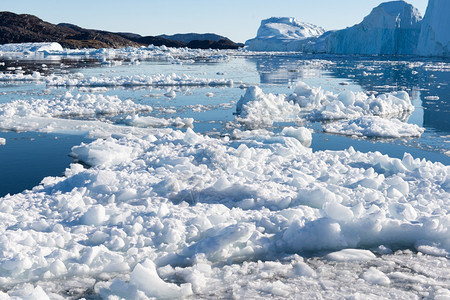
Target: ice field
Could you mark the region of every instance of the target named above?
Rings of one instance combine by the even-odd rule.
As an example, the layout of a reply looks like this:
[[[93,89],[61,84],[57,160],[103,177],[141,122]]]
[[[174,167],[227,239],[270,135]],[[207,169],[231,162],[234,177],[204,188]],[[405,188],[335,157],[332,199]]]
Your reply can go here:
[[[450,61],[444,59],[375,57],[174,49],[159,47],[89,50],[66,50],[52,44],[33,44],[0,48],[0,149],[2,182],[0,204],[0,299],[225,299],[450,299],[450,121]],[[25,173],[36,173],[38,179],[25,180]]]

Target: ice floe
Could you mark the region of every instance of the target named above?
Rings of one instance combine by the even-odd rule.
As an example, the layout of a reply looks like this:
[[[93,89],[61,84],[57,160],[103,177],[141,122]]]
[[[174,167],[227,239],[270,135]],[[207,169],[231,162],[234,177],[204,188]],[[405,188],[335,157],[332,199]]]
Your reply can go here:
[[[133,126],[144,127],[166,127],[170,126],[179,127],[188,127],[192,128],[194,120],[193,118],[180,118],[180,117],[165,119],[148,116],[141,116],[136,115],[125,118],[125,123]]]
[[[325,91],[320,87],[311,87],[300,81],[295,88],[294,92],[288,95],[282,94],[277,95],[273,94],[265,94],[260,88],[255,86],[248,88],[244,96],[241,97],[236,106],[237,120],[249,127],[259,127],[270,126],[275,122],[290,121],[297,120],[301,117],[313,120],[326,120],[349,119],[358,118],[364,116],[407,117],[414,109],[408,94],[402,91],[375,96],[360,92],[344,91],[338,94]]]
[[[266,272],[268,278],[277,278],[277,274],[284,274],[291,279],[264,285],[260,282],[248,290],[235,290],[236,295],[254,291],[265,291],[265,295],[286,296],[291,294],[295,285],[322,272],[317,264],[305,263],[299,255],[332,251],[326,258],[350,263],[368,259],[377,261],[372,249],[382,246],[391,249],[409,249],[432,245],[435,253],[450,251],[448,212],[450,208],[450,168],[441,164],[415,159],[406,154],[402,160],[375,153],[361,153],[353,150],[313,152],[306,148],[288,131],[282,136],[265,138],[219,139],[198,135],[189,129],[185,132],[173,130],[156,131],[140,138],[131,135],[117,139],[99,140],[73,148],[72,155],[92,167],[88,169],[73,163],[63,177],[47,177],[31,191],[4,197],[0,203],[2,251],[0,287],[20,287],[30,282],[47,287],[46,291],[55,291],[60,284],[69,290],[72,281],[85,277],[101,278],[94,288],[95,294],[122,296],[127,293],[149,297],[178,297],[190,295],[201,297],[217,292],[223,286],[205,285],[224,278],[225,272],[235,280],[239,278],[249,284],[255,274]],[[360,274],[370,285],[376,282],[387,284],[386,278],[373,270],[365,269]],[[400,273],[389,280],[410,280]],[[441,285],[432,283],[430,292],[437,293]],[[144,278],[151,279],[155,287],[143,283]],[[93,283],[85,282],[91,288]]]
[[[371,116],[367,117],[363,117],[355,119],[329,123],[322,126],[325,132],[354,136],[381,137],[395,138],[406,137],[420,137],[425,129],[413,124],[409,124],[396,119],[386,119],[376,116]]]
[[[127,86],[233,86],[233,80],[221,79],[206,79],[193,77],[185,74],[183,75],[171,74],[169,75],[161,74],[149,76],[145,75],[118,76],[112,77],[86,77],[80,73],[76,73],[65,76],[54,75],[47,78],[47,85],[52,86],[67,86],[90,87],[104,87]]]
[[[89,94],[79,94],[73,95],[67,91],[64,96],[47,99],[17,100],[10,102],[0,104],[0,115],[6,122],[6,118],[27,117],[56,117],[79,116],[83,116],[101,114],[108,114],[131,113],[151,111],[152,107],[145,105],[137,104],[130,100],[123,101],[116,96],[112,96]]]

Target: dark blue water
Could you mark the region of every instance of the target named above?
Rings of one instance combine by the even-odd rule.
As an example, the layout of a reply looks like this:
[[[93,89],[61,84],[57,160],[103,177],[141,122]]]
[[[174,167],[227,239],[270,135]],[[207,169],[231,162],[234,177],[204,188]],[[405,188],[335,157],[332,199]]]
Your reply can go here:
[[[62,176],[65,170],[73,160],[68,155],[74,145],[78,145],[82,142],[88,142],[89,140],[80,136],[47,134],[28,132],[23,133],[9,132],[0,132],[0,137],[6,138],[6,144],[0,147],[0,197],[9,193],[12,194],[21,192],[25,189],[30,189],[39,184],[44,177],[49,176]]]

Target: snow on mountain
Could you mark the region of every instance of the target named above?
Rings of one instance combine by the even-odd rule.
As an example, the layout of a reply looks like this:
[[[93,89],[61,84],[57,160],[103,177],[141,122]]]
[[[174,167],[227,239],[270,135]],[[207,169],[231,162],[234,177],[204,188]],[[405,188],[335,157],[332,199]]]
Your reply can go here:
[[[294,18],[283,17],[281,18],[273,17],[262,21],[257,33],[257,36],[253,39],[248,40],[245,44],[247,45],[249,50],[256,51],[302,51],[304,46],[310,39],[322,35],[325,31],[324,29],[315,25],[298,21]]]
[[[422,24],[417,50],[418,54],[426,56],[450,56],[450,20],[449,16],[450,12],[450,0],[430,0]]]
[[[419,11],[411,5],[403,1],[393,1],[384,3],[373,9],[371,13],[360,23],[352,27],[337,31],[331,34],[327,39],[326,52],[340,54],[359,54],[404,55],[413,54],[417,44],[421,28],[421,23],[422,17]]]

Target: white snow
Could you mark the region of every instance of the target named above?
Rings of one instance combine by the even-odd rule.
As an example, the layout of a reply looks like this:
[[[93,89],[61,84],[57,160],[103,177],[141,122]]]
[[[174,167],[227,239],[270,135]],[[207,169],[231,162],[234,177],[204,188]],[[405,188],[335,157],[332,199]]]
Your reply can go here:
[[[450,13],[450,2],[446,0],[429,0],[428,6],[423,20],[417,50],[418,54],[426,56],[450,56],[450,34],[448,28],[450,28],[450,18],[448,17]]]
[[[403,137],[420,137],[425,129],[413,124],[409,124],[396,119],[386,119],[376,116],[370,116],[366,117],[363,117],[346,121],[342,121],[329,123],[322,126],[325,132],[353,136],[382,137],[398,138]]]
[[[395,55],[414,54],[416,48],[421,26],[422,17],[419,11],[411,5],[403,1],[389,1],[381,4],[372,11],[361,23],[349,28],[330,33],[327,39],[326,52],[330,53],[347,54],[374,54]]]
[[[326,31],[322,28],[308,23],[301,22],[293,18],[283,17],[285,18],[271,18],[262,20],[256,37],[245,42],[247,49],[253,51],[302,51],[305,44],[312,38],[322,35]]]

